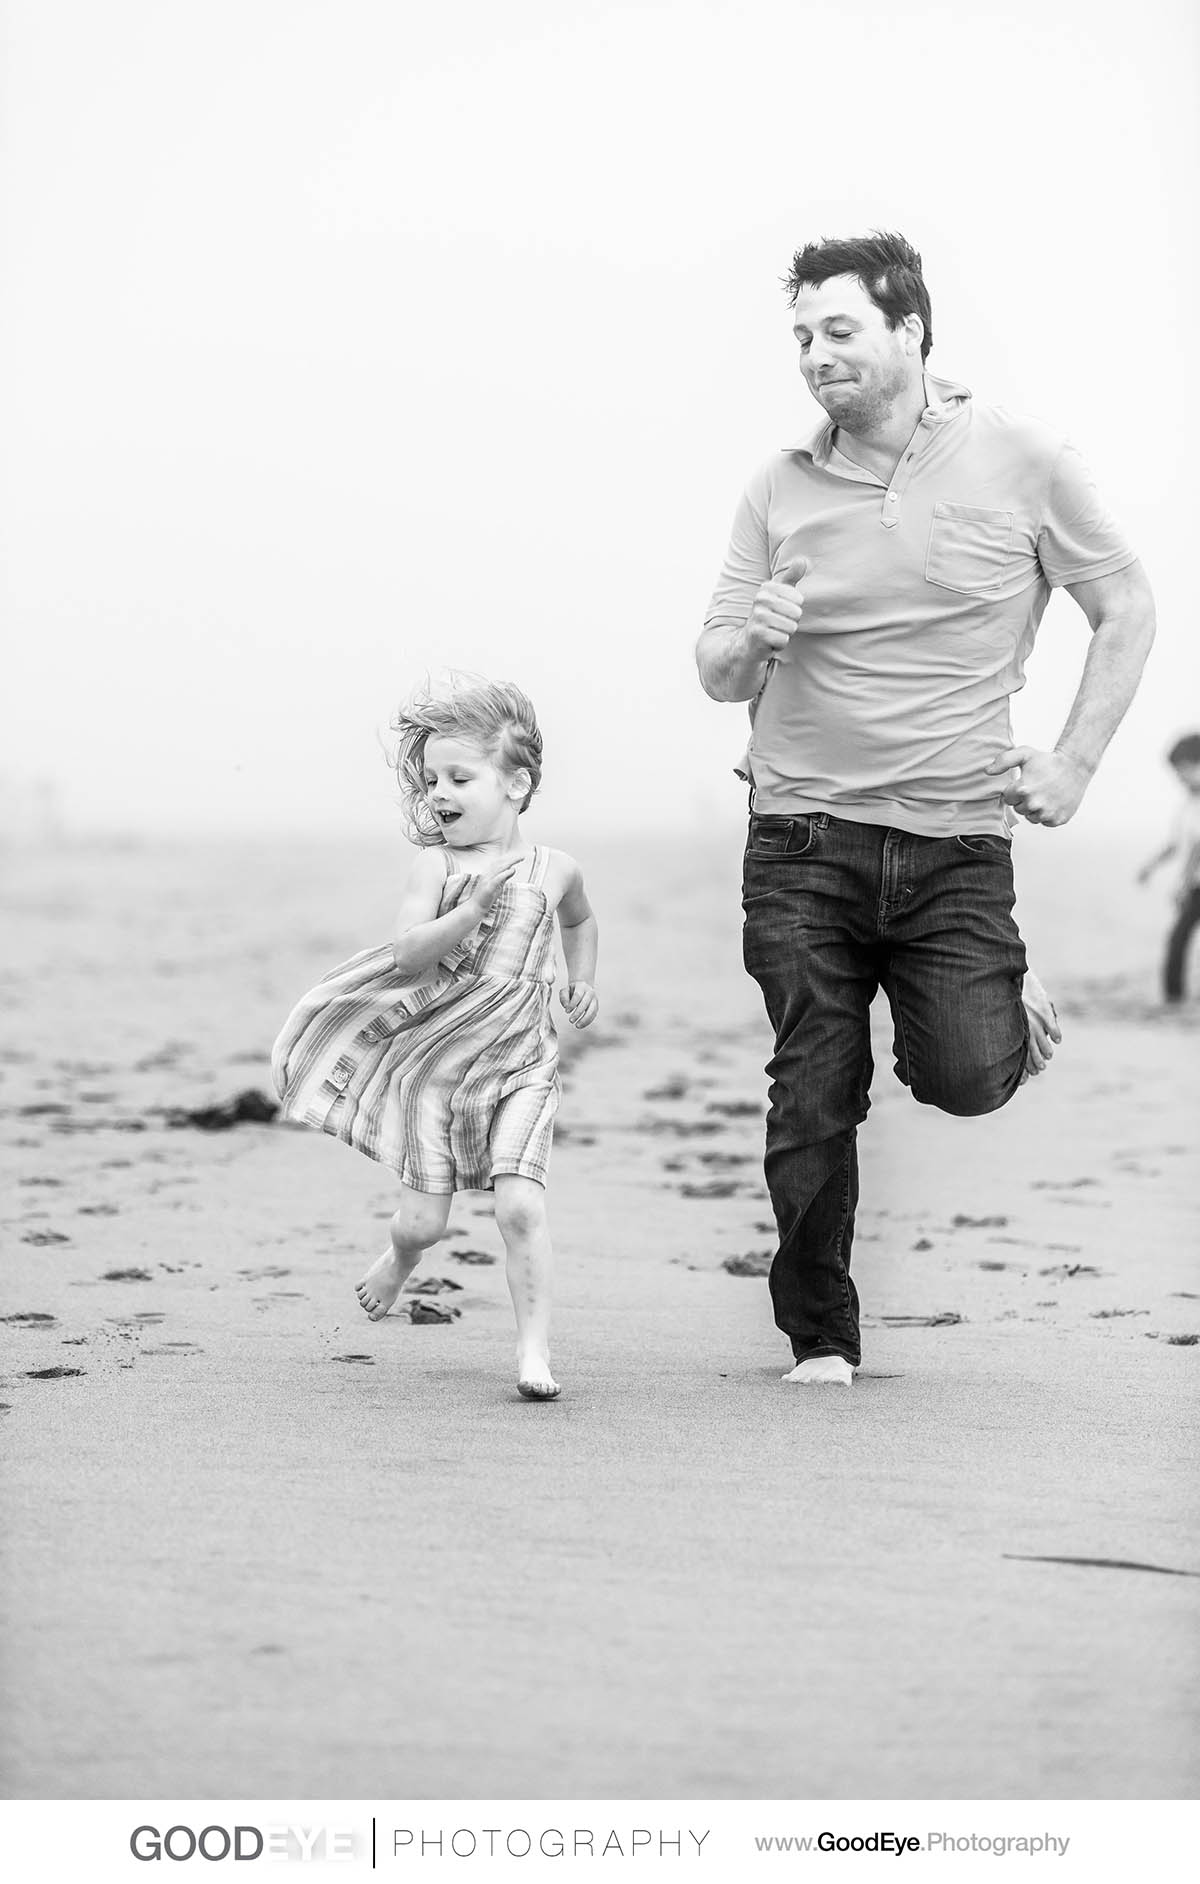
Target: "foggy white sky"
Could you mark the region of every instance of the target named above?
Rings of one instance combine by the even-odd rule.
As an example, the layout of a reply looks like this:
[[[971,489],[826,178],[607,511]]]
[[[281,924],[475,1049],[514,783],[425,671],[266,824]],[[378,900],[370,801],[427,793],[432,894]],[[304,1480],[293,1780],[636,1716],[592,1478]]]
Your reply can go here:
[[[732,765],[744,712],[703,698],[691,654],[741,483],[814,412],[799,376],[780,279],[795,246],[815,236],[898,226],[923,250],[934,310],[933,370],[1054,423],[1081,447],[1148,567],[1160,602],[1160,640],[1144,690],[1085,808],[1089,821],[1156,818],[1169,799],[1161,746],[1200,717],[1192,543],[1197,419],[1197,24],[1187,0],[1020,0],[975,11],[950,2],[642,0],[635,4],[471,0],[440,7],[400,0],[15,0],[5,8],[5,607],[21,685],[5,689],[0,768],[9,780],[55,779],[70,821],[89,827],[390,826],[394,789],[375,743],[394,703],[426,669],[458,664],[522,682],[536,699],[548,743],[541,835],[569,845],[577,825],[616,819],[660,829],[742,811]],[[1068,706],[1088,634],[1070,600],[1055,598],[1017,711],[1020,734],[1051,743]]]

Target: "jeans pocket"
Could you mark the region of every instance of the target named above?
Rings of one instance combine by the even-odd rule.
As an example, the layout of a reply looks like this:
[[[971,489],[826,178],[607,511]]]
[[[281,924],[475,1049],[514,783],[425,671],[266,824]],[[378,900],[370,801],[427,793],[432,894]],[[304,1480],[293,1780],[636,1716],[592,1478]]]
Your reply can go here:
[[[1000,587],[1008,562],[1015,519],[1012,511],[938,501],[934,507],[928,540],[925,570],[926,581],[962,593],[989,593]]]
[[[973,856],[992,856],[1005,861],[1011,856],[1011,845],[1009,840],[992,833],[975,833],[973,834],[956,834],[954,840],[957,847]]]
[[[817,820],[811,813],[788,817],[769,814],[754,814],[751,819],[747,850],[748,856],[762,859],[803,856],[813,845]]]

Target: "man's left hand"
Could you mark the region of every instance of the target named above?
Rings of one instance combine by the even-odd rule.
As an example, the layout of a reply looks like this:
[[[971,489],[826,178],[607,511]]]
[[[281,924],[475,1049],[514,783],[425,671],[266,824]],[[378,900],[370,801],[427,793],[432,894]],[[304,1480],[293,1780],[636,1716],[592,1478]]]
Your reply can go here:
[[[1006,786],[1002,794],[1003,800],[1029,822],[1050,826],[1064,825],[1077,810],[1092,775],[1083,762],[1057,749],[1049,751],[1028,746],[1018,746],[1004,751],[986,769],[991,776],[1015,770],[1016,775]]]

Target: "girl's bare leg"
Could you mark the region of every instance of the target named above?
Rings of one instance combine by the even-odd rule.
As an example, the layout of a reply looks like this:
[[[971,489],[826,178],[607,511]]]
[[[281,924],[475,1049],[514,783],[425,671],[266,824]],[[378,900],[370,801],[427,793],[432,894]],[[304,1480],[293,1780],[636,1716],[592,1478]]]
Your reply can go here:
[[[368,1270],[356,1287],[358,1301],[371,1320],[379,1320],[388,1313],[423,1252],[441,1238],[448,1220],[452,1196],[419,1192],[402,1185],[401,1203],[391,1219],[389,1247]]]
[[[534,1181],[515,1175],[500,1175],[495,1178],[495,1215],[507,1251],[507,1278],[514,1308],[518,1335],[518,1390],[528,1399],[553,1399],[561,1391],[549,1368],[549,1336],[552,1258],[544,1187]]]

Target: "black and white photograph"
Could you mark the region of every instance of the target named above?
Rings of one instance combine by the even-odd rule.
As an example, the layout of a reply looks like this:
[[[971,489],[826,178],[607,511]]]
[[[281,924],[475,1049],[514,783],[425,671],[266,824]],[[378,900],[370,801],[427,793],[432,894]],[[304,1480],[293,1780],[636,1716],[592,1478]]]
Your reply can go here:
[[[1200,663],[1195,586],[1200,20],[1185,0],[821,6],[810,0],[459,0],[9,0],[1,7],[3,611],[10,654],[1,750],[0,1862],[13,1883],[171,1875],[272,1858],[386,1872],[845,1874],[884,1860],[959,1884],[1011,1864],[1064,1879],[1193,1875],[1200,1738]]]

